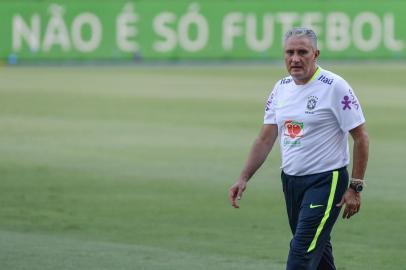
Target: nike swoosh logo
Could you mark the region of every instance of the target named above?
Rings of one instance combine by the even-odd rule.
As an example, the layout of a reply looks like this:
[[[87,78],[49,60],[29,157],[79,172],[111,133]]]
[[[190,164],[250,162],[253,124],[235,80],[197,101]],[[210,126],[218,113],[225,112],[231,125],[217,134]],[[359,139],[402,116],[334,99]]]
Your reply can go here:
[[[310,207],[311,209],[321,207],[325,205],[316,205],[310,204]]]

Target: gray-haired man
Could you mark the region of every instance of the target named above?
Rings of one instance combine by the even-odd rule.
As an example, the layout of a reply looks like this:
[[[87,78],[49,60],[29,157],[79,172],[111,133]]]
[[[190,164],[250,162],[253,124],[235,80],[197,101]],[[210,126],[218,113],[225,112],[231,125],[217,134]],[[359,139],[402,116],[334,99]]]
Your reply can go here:
[[[236,200],[240,198],[249,180],[265,160],[278,136],[281,150],[282,162],[282,181],[290,226],[293,233],[286,270],[330,270],[335,268],[330,239],[330,233],[343,205],[345,204],[343,218],[349,218],[360,210],[360,192],[365,184],[363,180],[367,165],[369,144],[367,132],[364,125],[365,121],[360,104],[353,90],[343,78],[318,66],[317,59],[320,53],[317,47],[317,37],[311,29],[303,28],[296,28],[286,32],[284,48],[285,63],[290,76],[282,79],[276,83],[268,99],[265,111],[264,124],[251,150],[246,164],[237,181],[229,190],[229,199],[233,207],[238,208]],[[347,189],[349,179],[346,167],[349,163],[348,133],[354,139],[352,179]]]

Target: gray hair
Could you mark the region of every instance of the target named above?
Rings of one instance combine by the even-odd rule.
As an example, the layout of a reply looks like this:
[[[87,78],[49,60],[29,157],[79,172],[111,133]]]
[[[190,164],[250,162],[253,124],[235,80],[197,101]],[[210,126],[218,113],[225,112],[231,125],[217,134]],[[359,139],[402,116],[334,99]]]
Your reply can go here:
[[[312,29],[303,27],[297,27],[299,28],[294,28],[286,32],[284,40],[285,44],[287,40],[287,39],[293,36],[298,37],[304,37],[308,38],[311,42],[314,49],[317,49],[317,37],[315,33]]]

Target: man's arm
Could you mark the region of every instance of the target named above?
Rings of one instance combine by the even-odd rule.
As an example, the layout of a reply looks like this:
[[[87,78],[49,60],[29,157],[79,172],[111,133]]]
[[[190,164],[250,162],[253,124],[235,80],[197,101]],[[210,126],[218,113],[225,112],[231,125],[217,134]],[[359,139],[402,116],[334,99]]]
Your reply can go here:
[[[350,131],[350,133],[354,141],[353,158],[353,163],[352,178],[359,179],[364,179],[364,177],[367,166],[369,151],[369,141],[368,134],[366,130],[365,125],[363,124],[354,129]]]
[[[278,130],[277,125],[273,124],[265,124],[262,128],[251,149],[248,158],[244,167],[238,179],[234,185],[229,189],[229,199],[231,203],[234,208],[240,208],[237,204],[236,200],[241,198],[242,194],[246,188],[246,184],[255,173],[261,166],[263,164],[272,148],[275,141],[278,135]]]
[[[364,124],[363,124],[349,131],[354,141],[353,152],[353,163],[352,178],[364,180],[365,173],[367,166],[369,150],[369,140],[367,131]],[[361,202],[361,198],[360,193],[355,192],[352,188],[348,188],[343,197],[341,201],[337,206],[341,206],[344,204],[346,205],[343,214],[343,218],[349,218],[360,210]]]

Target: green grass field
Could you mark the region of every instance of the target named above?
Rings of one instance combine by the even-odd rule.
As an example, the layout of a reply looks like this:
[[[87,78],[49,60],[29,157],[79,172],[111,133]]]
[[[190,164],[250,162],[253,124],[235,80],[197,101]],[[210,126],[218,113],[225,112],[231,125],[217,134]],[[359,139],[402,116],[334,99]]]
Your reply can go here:
[[[0,69],[0,269],[11,270],[18,269],[41,270],[54,269],[219,270],[247,270],[284,269],[290,238],[279,176],[279,149],[274,149],[266,163],[249,185],[238,211],[230,207],[226,197],[228,188],[238,176],[250,147],[262,124],[264,103],[274,82],[286,73],[282,67],[270,66],[190,66],[96,67],[25,67]],[[354,88],[363,106],[371,141],[369,166],[367,174],[368,186],[363,196],[363,204],[360,214],[349,220],[339,220],[332,235],[338,269],[378,270],[389,269],[406,269],[406,182],[404,178],[406,136],[405,105],[406,65],[366,63],[323,66],[345,77]]]

